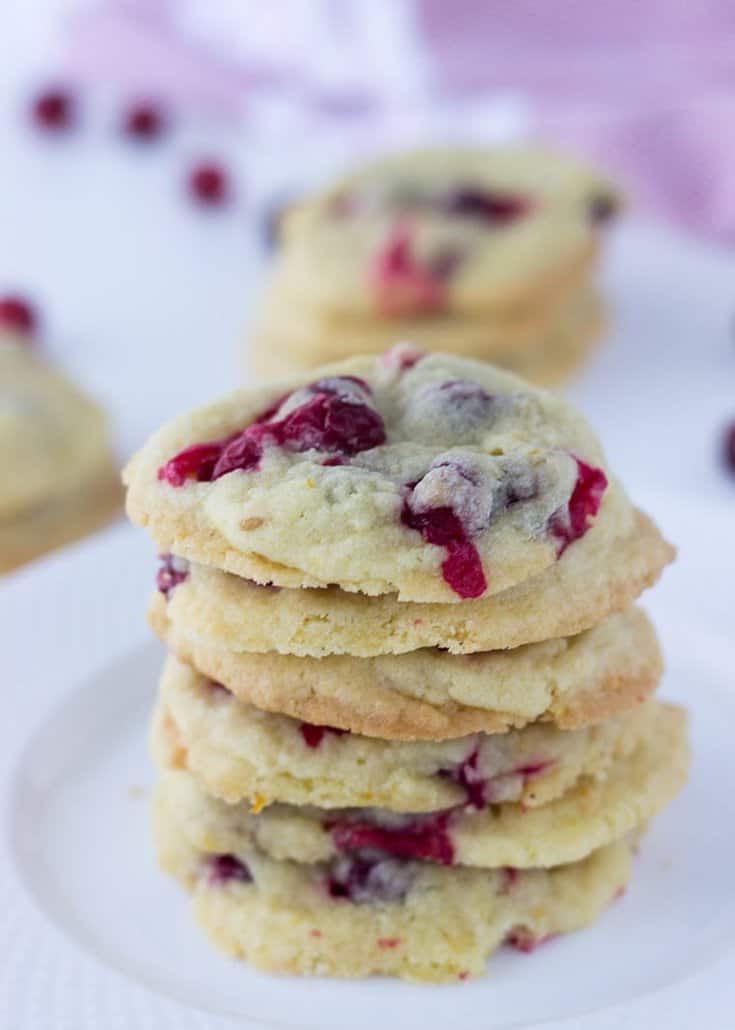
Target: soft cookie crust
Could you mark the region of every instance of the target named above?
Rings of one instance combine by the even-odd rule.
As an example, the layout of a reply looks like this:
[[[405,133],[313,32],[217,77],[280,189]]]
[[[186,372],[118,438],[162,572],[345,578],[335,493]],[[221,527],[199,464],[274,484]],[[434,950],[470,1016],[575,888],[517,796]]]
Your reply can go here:
[[[506,651],[477,652],[471,656],[451,655],[440,648],[425,648],[402,654],[356,659],[351,656],[328,655],[318,659],[276,653],[234,652],[209,643],[186,626],[171,620],[164,596],[157,592],[149,608],[149,622],[156,633],[174,654],[229,690],[242,701],[312,723],[323,724],[382,739],[447,739],[475,732],[498,733],[540,720],[553,722],[562,729],[576,729],[620,714],[645,700],[659,683],[662,664],[657,639],[650,621],[639,608],[612,615],[579,636],[550,640]]]
[[[128,511],[134,521],[147,527],[159,549],[262,582],[288,587],[336,586],[370,595],[397,594],[400,601],[452,602],[502,593],[558,563],[563,566],[587,535],[609,542],[632,531],[634,513],[620,485],[608,477],[600,446],[585,422],[563,401],[481,363],[440,355],[417,356],[398,349],[382,359],[358,358],[314,373],[312,382],[294,381],[258,391],[240,391],[162,427],[127,467]]]
[[[266,805],[275,801],[331,807],[376,806],[400,812],[434,811],[462,804],[471,796],[477,803],[515,801],[530,807],[541,806],[570,788],[582,776],[602,776],[613,762],[630,752],[653,723],[649,705],[599,724],[574,731],[562,731],[547,722],[496,735],[476,734],[444,741],[385,741],[308,724],[246,704],[174,658],[167,659],[161,682],[161,718],[167,722],[190,767],[212,793],[232,803],[250,798]]]
[[[442,647],[454,655],[503,649],[575,634],[592,627],[612,612],[623,611],[647,588],[654,584],[675,553],[648,517],[637,512],[631,533],[612,542],[591,532],[578,541],[561,560],[540,575],[499,595],[455,605],[399,603],[394,596],[369,598],[336,589],[301,590],[265,588],[243,578],[193,563],[183,581],[169,594],[168,617],[189,639],[196,638],[208,646],[233,652],[276,652],[299,656],[399,654],[425,647]]]
[[[642,827],[677,795],[686,780],[689,763],[686,714],[680,707],[654,703],[628,736],[626,753],[621,753],[603,774],[582,777],[563,794],[536,808],[510,801],[479,809],[463,805],[437,816],[397,815],[384,809],[333,809],[277,804],[255,811],[246,803],[230,804],[214,798],[205,788],[200,778],[186,766],[186,758],[164,721],[159,720],[153,735],[161,778],[157,789],[165,804],[175,810],[192,846],[203,851],[240,854],[254,847],[275,859],[309,863],[325,861],[354,851],[362,843],[365,826],[389,831],[382,841],[385,854],[418,856],[445,865],[522,868],[550,867],[576,861]]]
[[[175,812],[159,794],[154,811],[154,832],[159,865],[192,892],[194,918],[217,947],[227,954],[244,959],[261,970],[276,973],[354,977],[382,974],[423,982],[456,981],[483,974],[487,957],[505,941],[525,952],[548,937],[580,928],[592,922],[626,887],[630,874],[632,844],[623,840],[598,851],[584,861],[550,870],[519,872],[511,879],[503,870],[447,869],[426,863],[403,863],[377,868],[378,877],[392,900],[360,901],[330,895],[329,886],[335,867],[272,861],[253,848],[231,864],[241,875],[223,882],[211,873],[206,852],[193,846]]]

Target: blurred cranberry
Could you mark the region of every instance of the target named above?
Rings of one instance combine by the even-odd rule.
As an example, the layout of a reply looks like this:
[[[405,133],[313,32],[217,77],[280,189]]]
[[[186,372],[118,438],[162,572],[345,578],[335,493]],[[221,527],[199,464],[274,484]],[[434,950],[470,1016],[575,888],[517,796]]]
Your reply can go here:
[[[157,138],[167,130],[167,120],[159,107],[148,101],[141,101],[130,107],[124,115],[123,124],[123,130],[126,135],[141,141],[151,141]]]
[[[730,471],[735,473],[735,422],[732,422],[725,430],[723,442],[723,453],[725,461]]]
[[[31,305],[21,297],[9,295],[0,298],[0,328],[13,330],[26,335],[32,335],[37,327],[37,314]]]
[[[196,201],[206,206],[220,206],[229,200],[231,192],[231,186],[228,174],[222,166],[213,162],[203,162],[194,166],[190,171],[188,181],[190,192]]]
[[[67,90],[60,88],[53,88],[40,93],[32,103],[31,112],[32,117],[36,124],[45,131],[58,132],[65,131],[72,127],[75,120],[76,110],[76,105],[73,95]]]

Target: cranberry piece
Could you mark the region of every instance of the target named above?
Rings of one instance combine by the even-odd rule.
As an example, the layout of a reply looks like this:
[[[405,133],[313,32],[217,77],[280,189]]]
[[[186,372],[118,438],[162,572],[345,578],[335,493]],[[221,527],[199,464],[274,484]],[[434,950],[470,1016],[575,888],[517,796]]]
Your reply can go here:
[[[395,902],[403,900],[410,889],[413,875],[403,862],[388,858],[378,858],[368,854],[358,854],[340,857],[333,864],[326,882],[327,891],[333,899],[347,899],[357,904]]]
[[[723,444],[723,454],[725,462],[731,472],[735,472],[735,421],[725,429]]]
[[[123,121],[123,130],[126,135],[141,141],[152,141],[164,133],[167,127],[167,122],[160,108],[148,101],[143,101],[134,105],[125,113]]]
[[[401,520],[407,527],[419,531],[425,541],[446,548],[449,553],[442,564],[442,576],[454,592],[464,599],[481,597],[488,586],[477,547],[468,539],[463,523],[450,507],[431,508],[422,512],[413,511],[407,499],[401,511]]]
[[[222,450],[218,458],[214,463],[211,471],[207,476],[207,481],[213,481],[230,472],[236,470],[251,471],[257,469],[262,455],[262,446],[256,435],[257,426],[248,427],[253,431],[249,435],[247,430],[230,440]]]
[[[170,595],[174,588],[187,579],[189,566],[186,560],[170,554],[159,555],[160,565],[156,577],[156,584],[158,589],[168,601]]]
[[[248,883],[253,882],[253,878],[246,864],[233,854],[220,854],[211,856],[205,861],[204,872],[206,883],[210,886],[220,886],[233,881]]]
[[[432,267],[420,265],[412,251],[413,233],[409,225],[398,223],[375,259],[371,273],[379,307],[385,316],[399,316],[415,313],[434,313],[443,309],[446,301],[443,277]]]
[[[184,449],[158,469],[158,480],[166,482],[175,487],[183,486],[188,480],[211,481],[213,471],[222,453],[223,443],[213,442],[192,445]]]
[[[478,188],[468,187],[460,187],[447,195],[442,204],[443,208],[448,214],[475,219],[495,225],[508,224],[529,213],[533,205],[527,198],[515,195],[494,193]]]
[[[566,508],[561,508],[552,514],[548,524],[550,533],[557,540],[557,558],[561,557],[568,546],[585,534],[590,527],[590,519],[597,515],[603,495],[608,483],[605,473],[601,470],[575,458],[578,470],[577,478],[569,501]]]
[[[207,206],[220,206],[229,200],[231,192],[231,184],[228,174],[222,166],[214,162],[203,162],[194,166],[189,172],[188,183],[191,195],[201,204]]]
[[[44,91],[36,97],[32,104],[31,113],[34,120],[39,127],[46,131],[57,132],[65,131],[71,127],[75,119],[75,103],[72,94],[67,90],[60,88],[55,88]]]
[[[351,852],[366,849],[376,850],[398,858],[427,860],[448,866],[454,863],[454,847],[448,832],[451,812],[444,812],[437,815],[419,818],[401,827],[384,828],[365,821],[345,821],[328,824],[336,848],[341,852]]]
[[[347,731],[342,729],[324,725],[319,725],[303,722],[299,724],[299,729],[304,741],[309,748],[315,749],[319,747],[326,733],[343,736]]]
[[[517,950],[526,954],[530,954],[534,951],[541,945],[552,939],[555,935],[551,934],[538,938],[533,935],[529,928],[522,926],[518,926],[511,929],[507,934],[504,940],[505,944]]]
[[[0,298],[0,328],[16,331],[25,335],[31,335],[37,327],[37,316],[33,307],[21,297],[11,295]]]
[[[389,369],[395,369],[402,372],[407,370],[413,367],[426,356],[426,352],[415,344],[408,342],[401,342],[396,344],[383,354],[379,360],[382,366]]]
[[[385,429],[381,416],[351,391],[339,393],[339,379],[329,380],[329,393],[322,390],[307,395],[307,399],[280,419],[273,419],[288,397],[284,397],[244,430],[224,440],[192,445],[173,457],[158,470],[158,478],[178,488],[188,480],[213,481],[234,470],[252,471],[258,468],[265,444],[276,445],[297,452],[311,449],[340,452],[349,455],[378,446],[386,441]],[[362,390],[361,381],[353,377],[344,377]]]
[[[476,747],[464,760],[452,769],[440,770],[440,775],[445,777],[460,785],[465,791],[467,805],[479,810],[485,808],[489,799],[487,795],[489,782],[478,769],[479,751]]]

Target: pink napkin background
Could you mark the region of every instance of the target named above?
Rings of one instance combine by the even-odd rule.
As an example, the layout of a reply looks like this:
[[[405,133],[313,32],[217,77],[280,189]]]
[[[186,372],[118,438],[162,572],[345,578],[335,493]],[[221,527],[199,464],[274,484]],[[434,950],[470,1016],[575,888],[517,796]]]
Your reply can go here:
[[[401,80],[401,54],[382,52],[379,36],[365,35],[366,0],[328,0],[314,7],[326,28],[323,38],[313,32],[292,0],[268,0],[267,7],[242,0],[243,33],[237,46],[217,46],[210,32],[198,36],[191,19],[193,0],[101,0],[70,20],[67,42],[67,71],[83,81],[106,82],[131,92],[155,94],[175,104],[229,119],[247,120],[249,105],[269,94],[296,98],[315,129],[340,127],[395,144],[395,125],[403,107],[423,104],[429,112],[434,99],[468,106],[500,94],[518,94],[529,103],[535,133],[598,159],[623,177],[637,200],[701,234],[725,240],[735,239],[735,3],[729,0],[621,0],[615,3],[559,0],[404,0],[401,46],[408,74]],[[207,18],[216,20],[217,0],[198,0]],[[258,31],[248,40],[248,18]],[[335,75],[324,73],[336,61]]]

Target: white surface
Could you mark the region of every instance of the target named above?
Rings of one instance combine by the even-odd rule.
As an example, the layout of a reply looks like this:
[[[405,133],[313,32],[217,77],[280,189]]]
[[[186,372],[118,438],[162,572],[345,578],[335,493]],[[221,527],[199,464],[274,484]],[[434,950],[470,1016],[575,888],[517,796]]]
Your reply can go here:
[[[159,148],[142,150],[119,143],[96,112],[87,131],[72,140],[47,141],[32,135],[16,117],[17,92],[3,89],[0,131],[0,291],[14,287],[36,298],[47,318],[49,350],[105,402],[113,417],[121,454],[129,453],[161,419],[238,383],[237,341],[257,277],[257,247],[245,198],[264,193],[271,173],[278,181],[315,161],[311,153],[294,153],[288,169],[271,165],[244,141],[201,136],[184,129]],[[732,787],[730,755],[722,746],[730,699],[723,703],[722,726],[712,717],[735,664],[730,646],[735,577],[732,537],[735,485],[717,463],[718,429],[735,414],[735,348],[731,336],[735,295],[735,262],[730,255],[655,226],[631,223],[613,241],[606,275],[618,326],[569,393],[585,409],[601,433],[614,466],[636,497],[647,501],[682,555],[652,597],[672,660],[672,687],[691,692],[698,746],[695,784],[666,819],[655,849],[681,841],[683,865],[672,864],[672,874],[688,881],[655,915],[636,891],[589,940],[592,957],[603,932],[629,927],[630,956],[638,958],[641,985],[666,977],[685,952],[697,967],[710,940],[707,920],[733,838],[723,793]],[[94,962],[33,905],[20,879],[62,894],[68,909],[79,912],[88,867],[73,861],[93,862],[95,891],[109,866],[109,893],[126,905],[125,935],[91,890],[84,911],[105,945],[130,959],[133,927],[145,945],[162,940],[161,913],[169,915],[175,947],[203,958],[196,984],[211,970],[233,998],[237,975],[211,957],[189,923],[185,901],[158,879],[149,881],[139,853],[132,884],[120,875],[121,839],[144,823],[141,803],[127,800],[127,786],[148,781],[139,741],[139,776],[122,759],[140,699],[154,684],[133,682],[128,700],[122,683],[98,678],[101,701],[76,727],[82,772],[98,758],[101,779],[84,796],[62,775],[52,777],[38,819],[37,852],[29,857],[26,833],[22,878],[12,865],[9,840],[20,828],[8,791],[22,752],[38,763],[38,777],[54,773],[55,747],[69,750],[69,723],[40,750],[25,751],[32,734],[77,685],[148,639],[142,616],[152,574],[152,550],[142,533],[121,526],[4,580],[0,588],[5,706],[0,726],[0,779],[5,819],[0,856],[0,1026],[9,1030],[163,1030],[220,1030],[226,1022],[181,1006]],[[622,1006],[561,1024],[566,1029],[733,1027],[735,959],[731,956],[654,995],[635,999],[626,950],[607,970],[609,989]],[[241,202],[225,213],[201,214],[189,206],[178,188],[183,160],[204,148],[228,154],[241,179]],[[487,1027],[495,990],[490,980],[436,1003],[452,1011],[451,1025]],[[350,990],[268,981],[258,990],[300,999],[293,1006],[319,1025],[317,1004],[330,1005]],[[600,982],[600,970],[574,966],[565,970],[572,1012],[578,988],[587,998]],[[657,927],[662,930],[648,960],[637,948]],[[329,1017],[346,1025],[369,1010],[366,1005]],[[532,960],[528,991],[547,963],[543,952]],[[587,955],[585,938],[556,954]],[[109,810],[89,808],[111,786]],[[27,20],[26,52],[40,51]],[[156,957],[148,949],[141,962],[149,971]],[[119,738],[110,732],[120,703]],[[49,847],[58,847],[63,864],[49,858]],[[54,877],[39,872],[51,860]]]

